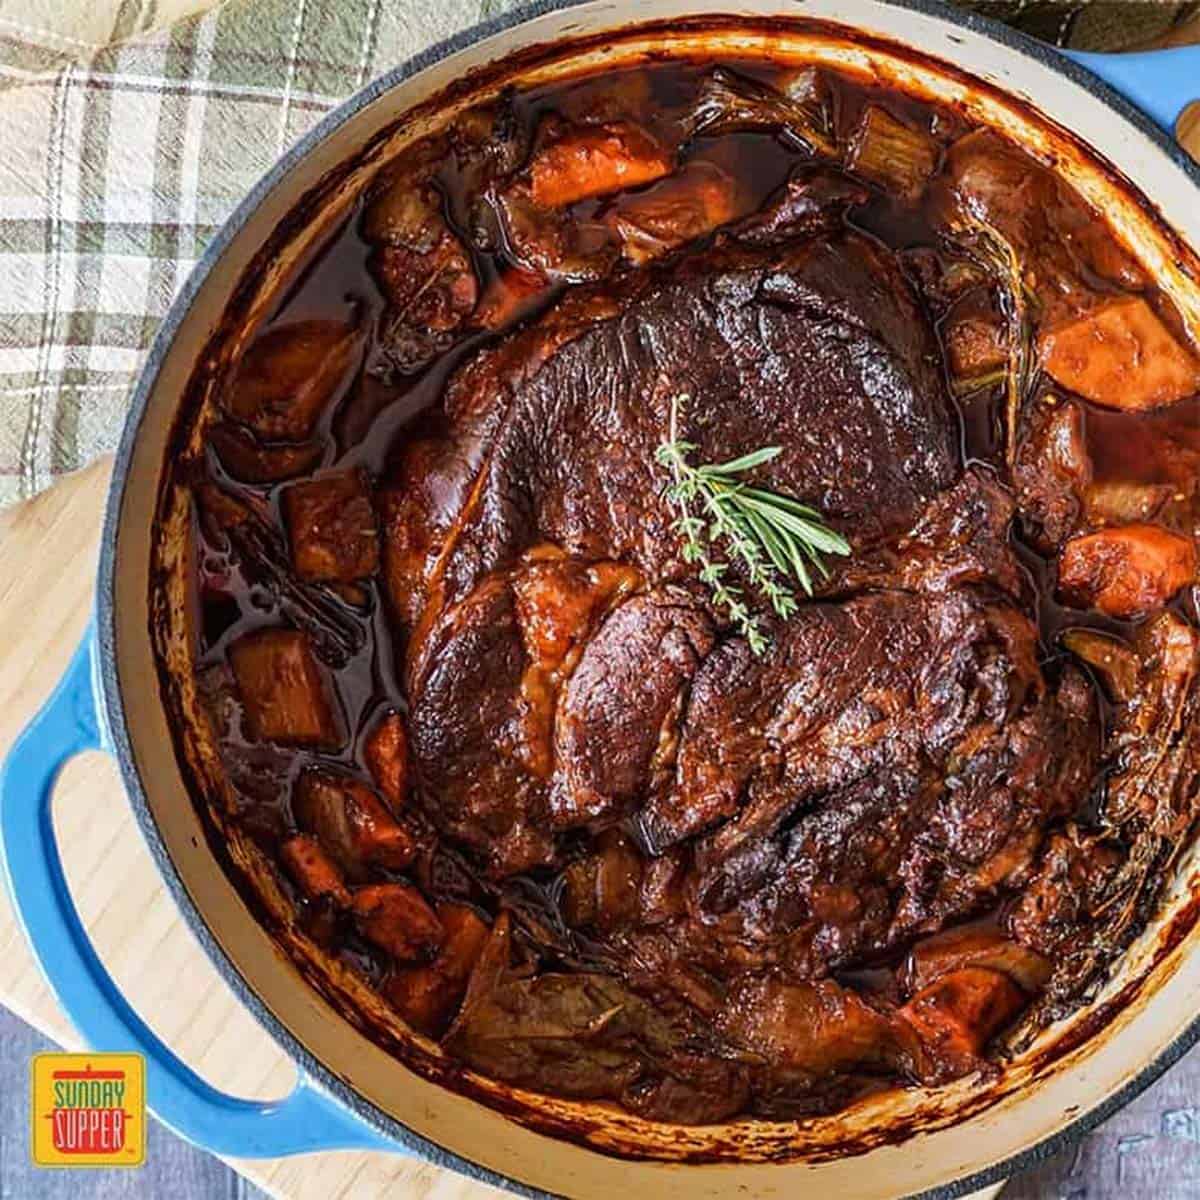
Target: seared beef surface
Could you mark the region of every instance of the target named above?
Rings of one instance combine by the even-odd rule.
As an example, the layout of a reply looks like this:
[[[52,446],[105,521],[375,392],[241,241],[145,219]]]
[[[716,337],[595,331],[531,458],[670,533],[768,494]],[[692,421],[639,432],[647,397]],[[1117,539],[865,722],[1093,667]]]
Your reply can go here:
[[[449,425],[437,455],[462,473],[447,490],[462,503],[430,513],[411,506],[384,536],[428,550],[390,578],[400,612],[422,591],[405,653],[414,769],[433,825],[474,852],[495,880],[570,863],[565,880],[571,954],[615,968],[628,986],[669,1009],[707,1013],[728,1040],[761,1054],[763,1033],[740,1025],[747,987],[796,987],[780,1004],[833,1003],[824,1053],[794,1081],[775,1064],[739,1076],[729,1106],[742,1107],[746,1088],[770,1111],[814,1104],[841,1070],[890,1063],[926,1077],[938,1074],[905,1024],[873,1014],[861,1038],[850,1028],[856,1003],[828,980],[840,967],[882,959],[923,934],[986,912],[1031,877],[1046,826],[1074,811],[1092,784],[1100,741],[1093,691],[1073,667],[1049,681],[1040,669],[1037,628],[1019,608],[1019,571],[1006,537],[1013,503],[985,470],[959,466],[956,419],[937,369],[933,333],[892,255],[858,236],[747,248],[734,238],[560,307],[460,371],[447,387]],[[775,624],[762,657],[732,630],[680,554],[653,451],[666,437],[671,396],[703,397],[685,408],[686,436],[704,461],[730,460],[766,442],[786,447],[755,481],[818,506],[851,535],[857,554],[824,584],[828,597]],[[620,1078],[579,1084],[649,1113],[628,1087],[645,1069],[622,1060]],[[549,1070],[473,1051],[477,1062],[520,1082]],[[671,1058],[666,1071],[694,1108],[694,1073]],[[579,857],[581,834],[598,848]]]
[[[850,235],[833,242],[812,239],[751,250],[734,242],[599,289],[593,302],[580,295],[460,372],[448,385],[445,407],[453,425],[442,454],[455,468],[439,485],[462,503],[412,515],[413,527],[391,532],[403,544],[431,547],[423,572],[440,605],[460,600],[489,572],[511,565],[529,547],[548,541],[573,557],[627,561],[656,582],[686,575],[653,453],[666,438],[672,397],[691,396],[680,436],[695,443],[702,461],[727,461],[769,443],[785,450],[757,472],[752,481],[814,505],[864,549],[908,528],[926,503],[957,475],[957,426],[940,374],[934,337],[893,257],[862,237]],[[417,581],[398,570],[388,579],[403,612]]]
[[[198,511],[198,680],[231,783],[227,818],[278,862],[304,934],[369,979],[411,1027],[475,1070],[523,1087],[616,1104],[651,1120],[711,1124],[744,1112],[782,1118],[832,1110],[873,1089],[995,1071],[996,1055],[1093,993],[1149,915],[1195,819],[1200,787],[1200,648],[1195,601],[1200,361],[1172,310],[1092,211],[1043,165],[961,118],[832,74],[744,64],[656,66],[502,97],[400,154],[222,385],[203,463],[187,464]],[[721,576],[690,553],[659,449],[672,439],[692,464],[721,464],[763,451],[738,482],[810,510],[849,543],[780,609],[732,549]],[[717,578],[737,589],[760,620],[760,647],[717,595]]]

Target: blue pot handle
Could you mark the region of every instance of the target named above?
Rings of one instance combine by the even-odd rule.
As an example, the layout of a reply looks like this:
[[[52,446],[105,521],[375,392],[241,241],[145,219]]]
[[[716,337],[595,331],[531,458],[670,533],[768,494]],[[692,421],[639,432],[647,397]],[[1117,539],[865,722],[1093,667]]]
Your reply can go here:
[[[112,750],[99,719],[94,675],[97,659],[95,632],[90,628],[54,693],[11,748],[0,776],[0,854],[11,899],[35,955],[62,1008],[87,1045],[97,1051],[140,1052],[146,1059],[148,1103],[157,1117],[183,1137],[215,1153],[243,1157],[271,1157],[331,1149],[383,1149],[405,1152],[397,1143],[383,1137],[301,1075],[294,1091],[279,1101],[258,1102],[227,1096],[200,1079],[151,1031],[122,996],[93,949],[69,893],[53,831],[50,796],[60,769],[69,758],[88,749]]]
[[[1144,52],[1115,54],[1063,51],[1066,56],[1094,73],[1169,133],[1173,134],[1176,122],[1183,109],[1192,101],[1200,98],[1200,45]]]

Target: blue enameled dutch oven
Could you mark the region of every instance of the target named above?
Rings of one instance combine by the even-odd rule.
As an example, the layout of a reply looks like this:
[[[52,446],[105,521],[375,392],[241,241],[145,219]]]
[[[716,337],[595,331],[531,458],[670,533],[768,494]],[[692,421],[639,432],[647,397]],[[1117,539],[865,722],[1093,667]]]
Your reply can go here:
[[[8,755],[0,797],[4,863],[16,908],[47,979],[85,1042],[98,1050],[138,1050],[147,1057],[149,1105],[162,1121],[198,1145],[232,1156],[274,1156],[337,1148],[366,1148],[415,1155],[528,1194],[716,1196],[821,1194],[863,1200],[904,1195],[955,1196],[1000,1179],[1094,1125],[1145,1087],[1200,1037],[1200,930],[1195,929],[1200,880],[1191,857],[1181,863],[1162,910],[1092,1011],[1056,1025],[994,1081],[964,1080],[937,1090],[889,1092],[829,1118],[674,1130],[599,1106],[509,1092],[456,1089],[397,1060],[318,995],[255,918],[208,845],[197,808],[188,795],[164,709],[150,631],[152,594],[161,584],[150,564],[164,560],[159,502],[174,417],[203,347],[251,263],[299,199],[372,144],[373,161],[347,176],[357,187],[406,141],[502,86],[510,70],[550,77],[655,53],[722,56],[767,51],[785,58],[810,58],[963,107],[974,122],[998,127],[1055,167],[1096,206],[1175,303],[1194,333],[1200,331],[1200,175],[1169,134],[1181,107],[1200,93],[1200,47],[1125,56],[1064,56],[1003,27],[926,0],[737,0],[551,0],[483,24],[400,65],[333,112],[270,171],[221,230],[164,320],[131,406],[113,477],[103,535],[94,623],[57,690]],[[181,911],[230,985],[300,1067],[300,1082],[288,1097],[266,1104],[222,1096],[183,1065],[134,1013],[91,948],[67,889],[50,819],[50,793],[60,766],[75,753],[96,746],[116,756],[142,831]]]

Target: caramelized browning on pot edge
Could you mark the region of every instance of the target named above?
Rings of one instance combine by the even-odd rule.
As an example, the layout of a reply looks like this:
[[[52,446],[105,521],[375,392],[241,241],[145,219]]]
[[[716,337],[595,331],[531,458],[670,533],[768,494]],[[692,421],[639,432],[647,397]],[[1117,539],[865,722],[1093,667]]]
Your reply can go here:
[[[1001,1054],[1091,997],[1155,908],[1163,877],[1192,833],[1200,787],[1200,649],[1195,594],[1200,503],[1200,356],[1174,310],[1093,210],[1018,148],[955,114],[827,72],[754,62],[652,65],[505,95],[400,153],[289,289],[222,383],[199,459],[174,464],[195,500],[196,678],[231,787],[228,820],[271,856],[305,935],[362,974],[411,1027],[481,1074],[553,1095],[612,1101],[646,1118],[693,1124],[832,1111],[873,1090],[994,1073]],[[766,644],[756,653],[682,537],[657,450],[673,437],[698,465],[757,455],[742,484],[813,509],[851,551],[816,562],[792,612],[770,604],[751,560],[731,550],[722,577],[757,615]]]

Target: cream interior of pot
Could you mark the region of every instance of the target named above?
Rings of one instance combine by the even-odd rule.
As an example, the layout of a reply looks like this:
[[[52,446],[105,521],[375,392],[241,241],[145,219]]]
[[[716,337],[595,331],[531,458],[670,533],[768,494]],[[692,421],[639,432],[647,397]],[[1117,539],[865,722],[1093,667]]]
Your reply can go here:
[[[767,1195],[797,1182],[779,1163],[819,1172],[848,1196],[905,1193],[983,1169],[1054,1131],[1119,1088],[1159,1054],[1190,1012],[1179,1000],[1199,970],[1186,955],[1193,938],[1194,853],[1180,857],[1160,916],[1128,952],[1098,1001],[1051,1027],[994,1078],[967,1077],[941,1088],[889,1091],[829,1117],[680,1128],[647,1121],[617,1109],[530,1093],[475,1075],[446,1060],[436,1045],[413,1034],[377,994],[295,928],[291,904],[258,849],[224,818],[227,783],[193,684],[194,599],[189,593],[193,530],[189,493],[163,467],[200,444],[222,374],[326,232],[397,153],[515,81],[525,86],[667,54],[723,58],[765,55],[777,61],[822,64],[958,108],[975,124],[994,126],[1060,172],[1083,197],[1106,214],[1117,237],[1173,302],[1194,335],[1200,334],[1200,264],[1186,242],[1199,234],[1185,176],[1131,126],[1105,141],[1100,130],[1121,125],[1103,106],[1047,68],[927,17],[871,5],[861,16],[870,38],[818,23],[670,19],[589,41],[591,31],[622,28],[634,13],[588,5],[494,37],[397,86],[334,132],[268,194],[221,257],[194,299],[152,388],[122,499],[114,605],[117,661],[124,709],[138,773],[175,869],[218,942],[271,1012],[326,1067],[384,1112],[468,1159],[553,1191],[599,1195],[631,1171],[645,1172],[644,1186],[662,1186],[667,1164],[709,1164],[674,1178],[698,1194],[716,1194],[736,1185]],[[1033,108],[1021,92],[1108,152],[1109,162]],[[889,37],[971,66],[975,79],[888,41]],[[593,1150],[640,1161],[619,1166]],[[970,1138],[947,1130],[970,1121]],[[211,844],[227,848],[218,867]],[[1161,219],[1143,193],[1167,210]]]

